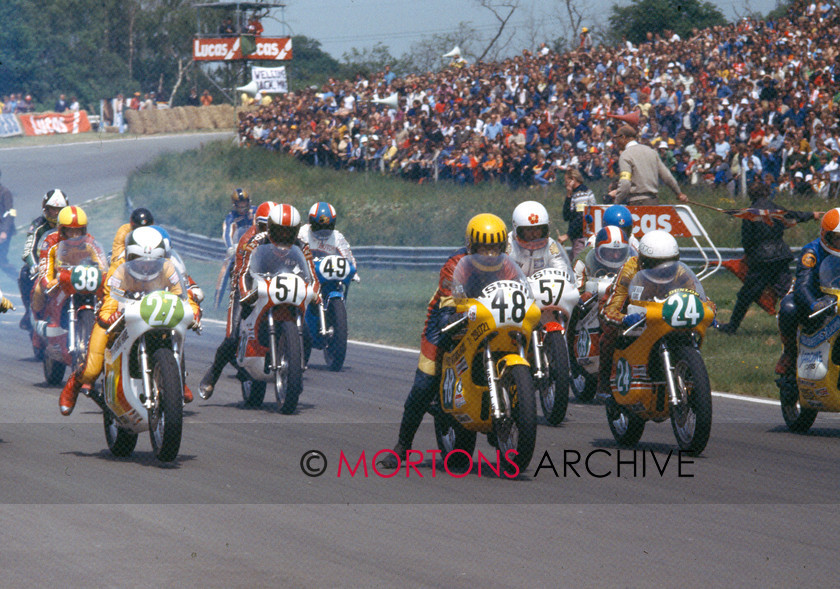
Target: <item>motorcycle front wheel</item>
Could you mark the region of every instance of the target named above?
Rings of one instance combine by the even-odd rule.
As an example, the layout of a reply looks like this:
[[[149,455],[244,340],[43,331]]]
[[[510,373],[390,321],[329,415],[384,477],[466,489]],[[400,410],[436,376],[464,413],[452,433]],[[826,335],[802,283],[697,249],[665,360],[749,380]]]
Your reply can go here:
[[[476,441],[476,432],[472,432],[465,429],[448,414],[435,415],[434,422],[436,439],[438,448],[441,452],[446,464],[455,469],[464,470],[470,467]],[[447,456],[458,449],[459,450],[446,461]]]
[[[626,410],[617,403],[613,397],[606,398],[605,408],[609,426],[614,438],[619,445],[628,447],[635,446],[638,442],[643,434],[646,422],[642,419],[634,414]]]
[[[279,366],[275,368],[274,377],[275,395],[277,403],[277,410],[284,414],[292,414],[296,410],[302,389],[303,370],[301,364],[301,340],[296,323],[289,321],[284,321],[279,324],[275,340],[276,350],[276,356]]]
[[[783,418],[789,430],[795,433],[806,433],[813,424],[817,416],[818,410],[807,408],[802,408],[799,402],[799,395],[797,386],[795,399],[791,402],[785,400],[785,395],[780,395],[781,407]]]
[[[565,339],[561,332],[550,332],[545,335],[542,348],[544,365],[547,372],[547,376],[540,385],[539,390],[540,401],[544,417],[549,424],[553,426],[559,425],[565,418],[568,406],[570,377],[569,357]]]
[[[698,350],[692,347],[679,347],[674,352],[674,376],[679,404],[670,408],[670,412],[672,427],[680,449],[692,456],[699,455],[705,448],[709,438],[712,422],[712,404],[711,389],[705,364]]]
[[[521,473],[526,469],[532,458],[535,446],[537,428],[536,423],[536,394],[532,376],[528,366],[517,365],[510,368],[508,373],[499,385],[505,390],[512,404],[511,411],[511,419],[504,418],[493,422],[493,432],[497,448],[501,453],[501,458],[506,464],[505,470],[509,474],[513,474],[516,470],[507,455],[508,451],[513,450],[517,453],[512,457],[512,461]]]
[[[76,323],[75,338],[75,351],[73,355],[74,361],[74,369],[79,371],[83,370],[87,355],[87,351],[90,337],[95,321],[95,312],[91,309],[82,309],[78,314]]]
[[[161,462],[170,462],[176,458],[180,448],[183,419],[183,389],[181,381],[179,366],[171,350],[162,348],[157,350],[152,357],[151,375],[152,395],[157,401],[156,406],[149,411],[149,425],[150,437],[154,453]]]
[[[132,454],[135,448],[138,438],[138,434],[124,429],[119,426],[114,415],[111,410],[106,408],[103,413],[103,422],[107,445],[111,453],[116,457],[126,457]]]
[[[340,371],[343,366],[346,355],[348,334],[346,309],[344,300],[337,298],[332,298],[326,310],[326,323],[328,328],[332,326],[333,334],[325,341],[324,356],[325,360],[330,370],[335,371]]]

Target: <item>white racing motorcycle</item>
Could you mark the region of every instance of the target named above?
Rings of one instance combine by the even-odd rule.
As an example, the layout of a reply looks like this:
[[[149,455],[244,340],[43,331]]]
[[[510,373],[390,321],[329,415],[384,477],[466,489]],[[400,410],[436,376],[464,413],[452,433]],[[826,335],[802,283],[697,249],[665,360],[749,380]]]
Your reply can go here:
[[[181,294],[151,288],[125,293],[125,297],[119,297],[122,317],[109,328],[104,363],[104,388],[101,399],[94,398],[103,409],[104,428],[109,450],[116,456],[124,457],[132,453],[136,445],[139,432],[149,431],[154,454],[160,460],[167,463],[178,456],[182,436],[184,376],[182,357],[185,332],[193,322],[193,312],[187,300],[187,289],[180,275],[172,268],[181,285]],[[129,265],[143,262],[143,260],[133,260],[125,263],[127,273]],[[172,263],[165,259],[163,275],[167,275],[166,266]]]
[[[541,320],[537,328],[532,332],[528,358],[531,365],[534,382],[538,392],[544,416],[549,424],[556,425],[561,423],[565,417],[568,405],[569,387],[571,378],[566,333],[566,328],[579,297],[573,276],[566,270],[554,268],[546,268],[531,275],[528,280],[542,314]]]

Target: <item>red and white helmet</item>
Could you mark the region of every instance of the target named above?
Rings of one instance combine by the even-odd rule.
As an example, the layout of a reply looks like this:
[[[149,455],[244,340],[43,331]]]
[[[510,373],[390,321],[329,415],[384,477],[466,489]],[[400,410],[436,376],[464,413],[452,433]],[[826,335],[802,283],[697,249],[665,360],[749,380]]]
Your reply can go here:
[[[261,232],[266,230],[268,218],[271,210],[278,205],[272,201],[266,201],[257,206],[255,213],[255,221],[257,225],[257,230]]]
[[[548,213],[545,207],[541,204],[535,201],[526,201],[521,203],[514,209],[512,218],[514,234],[516,240],[519,246],[527,249],[534,250],[543,248],[548,244],[549,222],[550,222]],[[540,236],[536,239],[532,241],[525,241],[522,230],[528,228],[535,228],[540,228]]]
[[[824,214],[821,220],[820,238],[820,242],[823,248],[829,253],[834,256],[840,256],[840,208],[833,208]]]
[[[300,226],[301,218],[299,211],[293,206],[289,204],[278,204],[270,210],[267,221],[267,231],[269,240],[276,246],[285,247],[291,246],[296,240]]]
[[[595,256],[598,262],[607,267],[617,269],[621,267],[629,256],[629,245],[625,233],[618,227],[610,225],[601,228],[596,235],[595,246]]]

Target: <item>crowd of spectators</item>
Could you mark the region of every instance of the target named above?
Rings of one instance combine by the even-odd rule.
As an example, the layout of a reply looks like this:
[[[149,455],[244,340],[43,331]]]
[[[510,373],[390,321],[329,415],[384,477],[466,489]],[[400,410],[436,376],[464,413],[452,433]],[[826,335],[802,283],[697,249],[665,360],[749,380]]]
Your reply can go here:
[[[774,20],[744,19],[729,25],[697,30],[687,40],[669,32],[637,45],[627,42],[614,46],[583,44],[577,50],[558,55],[545,45],[498,63],[457,64],[440,72],[397,77],[389,71],[345,81],[331,79],[321,88],[275,96],[271,104],[240,116],[240,143],[284,152],[312,164],[352,170],[373,169],[415,181],[446,178],[462,183],[503,182],[515,187],[553,184],[569,168],[577,168],[587,181],[615,177],[618,154],[612,138],[621,121],[606,115],[638,114],[641,140],[655,147],[680,182],[724,187],[732,193],[742,192],[748,183],[760,179],[780,191],[836,197],[840,186],[840,13],[832,1],[794,1],[785,17]],[[386,103],[396,94],[397,106]]]

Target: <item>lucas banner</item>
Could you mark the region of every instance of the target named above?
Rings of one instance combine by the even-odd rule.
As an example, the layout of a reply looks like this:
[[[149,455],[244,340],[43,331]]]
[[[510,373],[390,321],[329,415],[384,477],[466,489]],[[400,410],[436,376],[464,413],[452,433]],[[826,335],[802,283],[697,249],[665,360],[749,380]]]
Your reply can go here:
[[[287,78],[285,66],[274,68],[252,67],[252,80],[256,83],[258,92],[263,94],[272,93],[285,93],[288,91]]]
[[[689,238],[700,236],[701,232],[689,214],[682,210],[687,208],[683,205],[658,205],[654,206],[627,206],[633,216],[634,226],[633,234],[640,239],[646,233],[657,229],[667,231],[675,237],[685,237]],[[587,206],[584,213],[584,233],[587,237],[597,232],[602,226],[603,213],[610,205]]]
[[[86,111],[82,110],[77,112],[53,113],[27,114],[17,115],[25,134],[31,136],[37,136],[55,134],[73,134],[91,131],[91,126]]]
[[[194,39],[193,47],[193,61],[230,61],[247,59],[248,60],[292,60],[292,38],[276,38],[245,36],[241,37],[205,38]]]

